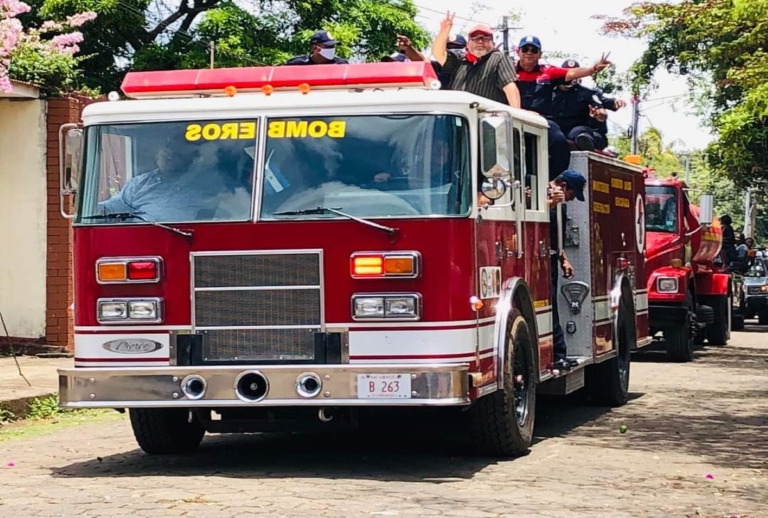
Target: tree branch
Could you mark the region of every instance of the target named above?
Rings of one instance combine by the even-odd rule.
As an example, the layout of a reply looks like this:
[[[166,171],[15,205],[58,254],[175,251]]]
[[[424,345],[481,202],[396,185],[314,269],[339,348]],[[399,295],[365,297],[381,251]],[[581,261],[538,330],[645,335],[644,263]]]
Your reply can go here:
[[[153,30],[148,32],[146,36],[146,43],[149,43],[153,41],[171,25],[189,13],[191,9],[188,5],[188,0],[182,0],[177,10],[158,24]]]

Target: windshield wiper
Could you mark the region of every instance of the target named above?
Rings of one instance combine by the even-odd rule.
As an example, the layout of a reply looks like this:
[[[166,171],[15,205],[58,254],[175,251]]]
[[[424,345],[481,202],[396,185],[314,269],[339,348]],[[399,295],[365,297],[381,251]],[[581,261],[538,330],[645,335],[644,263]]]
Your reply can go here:
[[[124,221],[128,219],[135,218],[148,223],[154,226],[165,229],[173,233],[186,237],[191,241],[194,233],[185,231],[147,219],[141,215],[143,213],[135,212],[122,212],[120,213],[114,213],[82,217],[82,219],[93,220],[110,220],[114,219]]]
[[[341,211],[341,207],[337,208],[317,207],[317,208],[292,211],[287,211],[275,213],[272,215],[274,216],[306,215],[331,213],[356,221],[363,224],[383,231],[392,236],[397,232],[398,229],[378,224],[362,218],[357,217]]]

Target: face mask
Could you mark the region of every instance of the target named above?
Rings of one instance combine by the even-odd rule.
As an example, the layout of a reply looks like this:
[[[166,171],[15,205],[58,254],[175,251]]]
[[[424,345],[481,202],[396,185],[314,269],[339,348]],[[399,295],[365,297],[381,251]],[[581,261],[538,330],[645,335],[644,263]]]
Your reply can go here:
[[[333,60],[335,56],[335,48],[321,48],[318,53],[324,58],[328,60]]]

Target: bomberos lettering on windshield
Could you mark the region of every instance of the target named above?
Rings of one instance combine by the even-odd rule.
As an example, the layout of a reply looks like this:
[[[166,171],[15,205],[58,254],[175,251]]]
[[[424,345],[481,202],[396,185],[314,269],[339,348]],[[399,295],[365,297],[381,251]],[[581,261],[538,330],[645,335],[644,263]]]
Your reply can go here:
[[[255,139],[256,133],[256,122],[239,122],[215,123],[214,122],[202,124],[190,124],[186,127],[185,136],[186,140],[191,141],[208,140],[206,141],[219,140],[251,140]]]
[[[298,121],[294,120],[277,120],[275,121],[270,121],[267,134],[271,138],[344,138],[346,129],[346,121],[331,121],[327,122],[318,120],[302,120]]]

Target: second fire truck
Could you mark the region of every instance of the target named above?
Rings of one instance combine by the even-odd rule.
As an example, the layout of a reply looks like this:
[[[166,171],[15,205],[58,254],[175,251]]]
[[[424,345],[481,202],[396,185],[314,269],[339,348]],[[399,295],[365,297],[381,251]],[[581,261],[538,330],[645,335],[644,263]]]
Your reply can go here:
[[[83,112],[82,125],[62,127],[63,151],[77,157],[83,135],[82,164],[63,177],[62,194],[76,193],[75,232],[75,366],[60,370],[60,404],[70,408],[107,407],[127,410],[140,448],[150,453],[180,453],[196,449],[205,433],[256,432],[350,424],[385,407],[453,407],[455,427],[467,427],[476,446],[493,455],[519,455],[532,443],[537,393],[565,394],[584,388],[600,403],[615,406],[627,403],[631,351],[650,343],[645,270],[644,180],[640,169],[596,154],[574,153],[572,166],[587,177],[586,202],[570,201],[563,246],[575,270],[575,279],[561,279],[556,298],[570,354],[579,364],[566,372],[553,369],[551,286],[549,229],[547,120],[465,92],[442,91],[429,64],[412,62],[316,67],[277,67],[128,73],[122,88],[130,99],[90,104]],[[488,207],[477,206],[478,192],[495,201]]]

